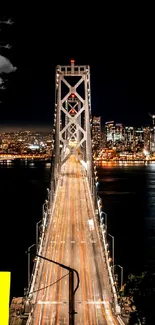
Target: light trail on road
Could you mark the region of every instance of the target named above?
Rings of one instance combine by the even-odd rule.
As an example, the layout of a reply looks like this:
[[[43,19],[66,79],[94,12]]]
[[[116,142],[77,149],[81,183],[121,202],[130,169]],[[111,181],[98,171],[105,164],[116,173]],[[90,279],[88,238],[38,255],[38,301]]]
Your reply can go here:
[[[75,296],[75,312],[76,310],[75,321],[75,325],[91,325],[118,324],[111,310],[112,296],[101,239],[96,218],[94,212],[92,201],[87,178],[84,172],[84,168],[74,156],[71,156],[62,167],[62,171],[60,177],[56,194],[55,203],[52,210],[42,255],[57,262],[64,264],[78,271],[80,278],[80,284]],[[64,325],[69,323],[69,308],[68,304],[69,290],[69,279],[68,275],[53,285],[51,285],[67,273],[67,270],[63,269],[59,266],[44,260],[40,260],[40,265],[34,290],[44,288],[33,294],[32,303],[34,306],[34,310],[32,318],[32,325]]]

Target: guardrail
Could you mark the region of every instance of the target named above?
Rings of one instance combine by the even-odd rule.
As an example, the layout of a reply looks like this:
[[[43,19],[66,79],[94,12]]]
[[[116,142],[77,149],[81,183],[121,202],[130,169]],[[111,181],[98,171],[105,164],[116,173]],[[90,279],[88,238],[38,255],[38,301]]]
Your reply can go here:
[[[98,198],[97,201],[98,213],[100,218],[99,219],[101,231],[103,242],[104,249],[105,253],[105,257],[108,271],[109,276],[112,289],[114,301],[115,312],[116,314],[120,314],[121,311],[118,302],[117,294],[114,281],[113,275],[109,261],[108,254],[107,244],[106,235],[107,229],[104,229],[102,224],[101,221],[101,215],[102,211],[101,204],[101,198]]]
[[[119,304],[118,303],[117,293],[116,290],[114,282],[113,274],[111,268],[108,257],[107,243],[106,238],[106,233],[107,229],[103,229],[101,221],[101,213],[103,213],[102,209],[101,198],[98,197],[97,190],[97,182],[98,176],[97,178],[95,174],[96,179],[96,183],[94,178],[92,178],[91,185],[90,187],[89,185],[90,196],[91,194],[95,215],[97,209],[97,215],[99,215],[99,220],[103,242],[103,247],[105,254],[105,258],[108,272],[112,290],[113,294],[114,302],[114,311],[118,316],[121,312],[121,309]],[[88,184],[90,184],[89,180],[88,179]]]
[[[50,219],[50,223],[52,220],[53,210],[55,205],[56,197],[56,193],[58,189],[58,185],[59,181],[58,179],[56,186],[55,192],[53,194],[53,190],[52,190],[48,206],[48,211],[44,213],[43,218],[43,224],[42,222],[43,228],[37,253],[38,255],[42,255],[43,244],[45,239],[45,234],[46,232],[49,219]],[[37,256],[32,273],[31,280],[32,278],[32,283],[31,283],[29,292],[27,300],[28,298],[29,302],[32,298],[33,293],[36,281],[37,276],[38,274],[40,258],[38,257]],[[34,309],[33,306],[28,317],[28,319],[26,325],[31,325],[32,317]]]
[[[49,211],[47,212],[45,212],[43,217],[42,224],[42,233],[41,237],[39,241],[39,244],[37,248],[37,253],[40,255],[42,251],[44,239],[47,223]],[[32,282],[30,286],[29,295],[32,291],[33,292],[35,281],[36,272],[38,268],[38,264],[39,264],[38,258],[37,257],[37,261],[34,265],[34,271],[32,271],[32,276],[31,274]]]
[[[98,211],[97,215],[101,216],[102,210],[101,198],[98,197],[97,188],[98,184],[98,180],[96,168],[94,168],[95,170],[94,172],[95,176],[91,178],[87,177],[86,179],[87,179],[89,193],[90,199],[92,203],[92,206],[94,210],[94,214],[96,215],[96,210]],[[111,268],[108,258],[107,244],[106,240],[106,236],[105,236],[107,229],[106,230],[106,231],[101,228],[102,237],[103,241],[103,247],[105,254],[106,263],[110,281],[113,294],[114,304],[114,311],[118,316],[121,312],[121,309],[119,304],[118,303],[117,293],[116,290],[114,282],[113,274]],[[101,227],[101,218],[99,218],[100,225]]]

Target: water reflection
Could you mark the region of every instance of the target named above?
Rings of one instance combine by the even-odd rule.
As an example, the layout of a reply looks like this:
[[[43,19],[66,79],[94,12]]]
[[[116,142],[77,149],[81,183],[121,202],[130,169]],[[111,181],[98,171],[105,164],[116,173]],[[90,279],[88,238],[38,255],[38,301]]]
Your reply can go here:
[[[120,167],[125,166],[152,166],[152,168],[155,168],[155,162],[139,161],[133,161],[135,162],[131,161],[95,161],[95,165],[99,167],[117,167],[122,166]]]

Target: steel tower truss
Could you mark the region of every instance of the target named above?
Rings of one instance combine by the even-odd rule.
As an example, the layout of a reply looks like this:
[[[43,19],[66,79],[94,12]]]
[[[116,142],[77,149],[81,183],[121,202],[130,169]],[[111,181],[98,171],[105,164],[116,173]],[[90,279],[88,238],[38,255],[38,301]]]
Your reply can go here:
[[[92,159],[91,136],[91,109],[90,86],[90,70],[89,66],[77,66],[74,64],[74,60],[71,60],[71,66],[56,66],[56,93],[55,116],[56,127],[55,140],[55,174],[60,172],[61,167],[68,159],[71,155],[75,155],[76,157],[86,168],[88,177],[92,178]]]

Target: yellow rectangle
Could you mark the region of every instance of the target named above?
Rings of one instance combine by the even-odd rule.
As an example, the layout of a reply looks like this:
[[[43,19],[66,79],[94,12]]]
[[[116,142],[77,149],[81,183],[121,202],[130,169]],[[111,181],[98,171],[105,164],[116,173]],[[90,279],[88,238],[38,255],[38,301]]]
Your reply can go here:
[[[9,309],[10,293],[10,289],[11,273],[9,272],[0,272],[0,325],[8,325],[9,323]]]

